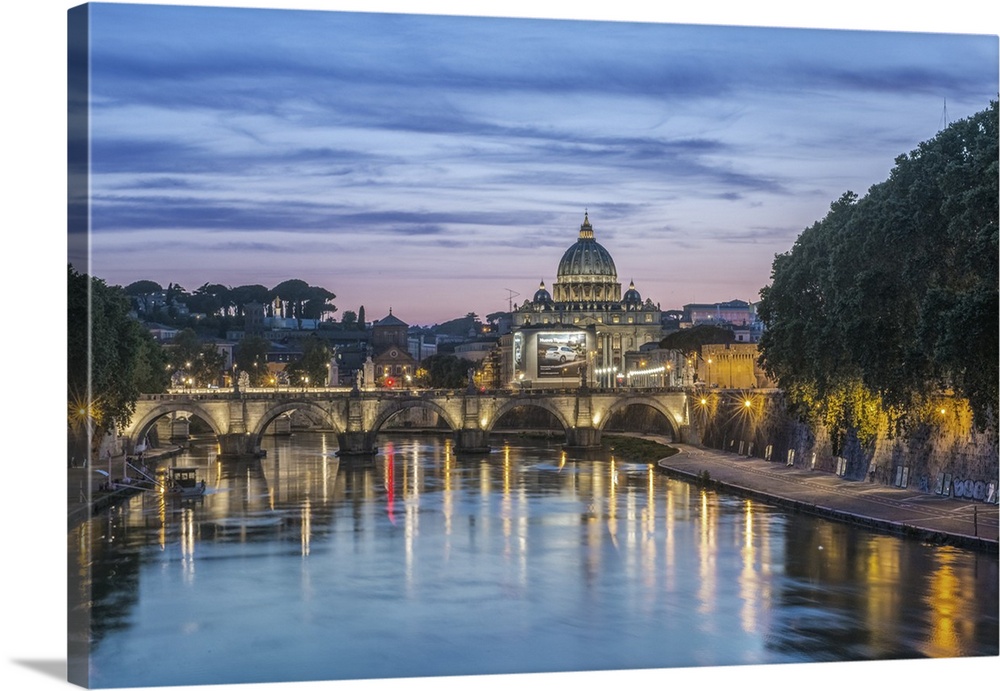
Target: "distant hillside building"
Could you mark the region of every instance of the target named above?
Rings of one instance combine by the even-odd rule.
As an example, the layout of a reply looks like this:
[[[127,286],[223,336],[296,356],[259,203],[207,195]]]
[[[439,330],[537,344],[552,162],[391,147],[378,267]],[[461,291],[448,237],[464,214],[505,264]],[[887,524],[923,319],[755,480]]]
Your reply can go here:
[[[740,300],[732,300],[727,302],[711,303],[694,303],[683,306],[683,321],[692,326],[702,324],[742,326],[749,327],[756,319],[756,310],[753,304]]]

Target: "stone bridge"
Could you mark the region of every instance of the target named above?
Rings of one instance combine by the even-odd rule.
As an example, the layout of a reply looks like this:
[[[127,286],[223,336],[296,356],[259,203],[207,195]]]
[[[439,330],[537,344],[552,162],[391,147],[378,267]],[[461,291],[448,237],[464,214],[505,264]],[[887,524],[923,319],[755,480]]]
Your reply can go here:
[[[556,390],[496,391],[434,390],[391,390],[363,391],[344,389],[277,390],[271,389],[186,391],[141,396],[125,434],[132,446],[143,440],[162,417],[171,417],[185,436],[191,415],[204,421],[218,437],[221,457],[245,457],[259,454],[261,437],[271,424],[299,410],[336,431],[341,455],[369,455],[376,452],[375,437],[392,417],[409,408],[422,408],[435,412],[453,432],[456,452],[481,453],[489,450],[489,433],[506,413],[523,406],[545,409],[555,417],[564,429],[567,448],[592,448],[600,445],[602,428],[614,414],[632,406],[647,406],[659,412],[667,420],[675,440],[689,443],[695,433],[691,423],[690,392],[680,389],[578,389]]]

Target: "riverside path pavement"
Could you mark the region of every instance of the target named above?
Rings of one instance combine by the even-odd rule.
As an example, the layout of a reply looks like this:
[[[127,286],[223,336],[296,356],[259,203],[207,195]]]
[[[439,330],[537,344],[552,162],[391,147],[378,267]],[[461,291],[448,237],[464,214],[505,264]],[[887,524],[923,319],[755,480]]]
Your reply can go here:
[[[787,466],[783,464],[712,449],[670,442],[665,442],[681,451],[657,463],[667,474],[700,481],[707,470],[709,483],[723,490],[754,497],[767,503],[857,524],[881,531],[947,544],[996,553],[998,542],[998,505],[959,499],[862,481],[847,480],[831,473]]]

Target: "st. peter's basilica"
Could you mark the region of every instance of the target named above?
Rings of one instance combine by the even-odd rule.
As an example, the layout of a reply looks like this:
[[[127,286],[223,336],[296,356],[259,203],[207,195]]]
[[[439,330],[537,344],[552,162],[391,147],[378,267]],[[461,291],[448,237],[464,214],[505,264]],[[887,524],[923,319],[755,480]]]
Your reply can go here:
[[[556,278],[549,293],[543,280],[532,298],[513,310],[512,377],[514,381],[560,386],[584,382],[603,386],[612,385],[616,374],[626,370],[625,353],[638,351],[641,345],[660,341],[663,335],[660,307],[649,299],[643,300],[633,282],[623,294],[613,257],[596,239],[594,230],[586,213],[576,242],[566,250],[558,264]]]

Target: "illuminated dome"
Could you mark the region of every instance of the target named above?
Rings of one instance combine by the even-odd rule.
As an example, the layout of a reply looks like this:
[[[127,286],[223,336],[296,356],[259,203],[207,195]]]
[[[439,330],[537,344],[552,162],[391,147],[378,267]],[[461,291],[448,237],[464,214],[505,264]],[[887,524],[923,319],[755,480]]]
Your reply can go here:
[[[580,228],[580,233],[577,242],[566,250],[558,266],[557,275],[559,279],[574,277],[609,277],[613,280],[617,280],[617,274],[614,262],[609,252],[595,240],[594,233],[587,214],[585,212],[585,219]]]
[[[629,289],[624,294],[622,302],[628,307],[634,308],[642,305],[642,298],[638,291],[635,289],[634,282],[630,281]]]
[[[552,297],[545,287],[544,281],[541,281],[539,288],[534,295],[532,302],[541,305],[551,305],[552,301]]]
[[[559,263],[557,271],[557,279],[553,287],[553,298],[556,303],[586,303],[591,304],[621,301],[621,286],[618,282],[615,264],[609,252],[596,241],[590,219],[586,212],[576,243],[567,249]]]

